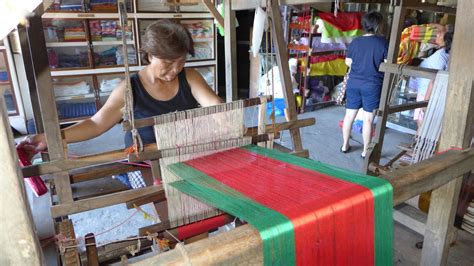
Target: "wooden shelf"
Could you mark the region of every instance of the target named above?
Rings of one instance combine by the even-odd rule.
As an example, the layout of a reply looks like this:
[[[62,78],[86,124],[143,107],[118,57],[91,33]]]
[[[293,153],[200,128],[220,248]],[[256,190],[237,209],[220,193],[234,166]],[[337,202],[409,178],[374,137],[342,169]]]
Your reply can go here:
[[[206,43],[215,41],[214,40],[214,39],[209,37],[207,38],[193,38],[193,41],[196,43],[204,42]]]
[[[56,96],[56,101],[62,101],[73,100],[84,99],[95,98],[95,94],[94,93],[90,93],[88,94],[79,95],[63,96]]]
[[[86,41],[82,41],[80,42],[48,42],[46,43],[46,47],[52,48],[57,47],[71,47],[84,46],[88,46],[88,42]]]
[[[122,41],[118,40],[120,41],[92,41],[92,45],[95,46],[99,46],[116,45],[122,45]],[[135,45],[135,42],[132,40],[128,40],[127,43],[127,45]]]

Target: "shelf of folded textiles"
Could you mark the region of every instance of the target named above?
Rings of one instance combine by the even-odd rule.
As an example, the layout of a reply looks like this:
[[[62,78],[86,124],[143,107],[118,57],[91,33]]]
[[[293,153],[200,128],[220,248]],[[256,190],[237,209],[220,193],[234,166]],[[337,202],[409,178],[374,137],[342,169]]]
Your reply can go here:
[[[71,47],[84,46],[88,46],[88,42],[86,41],[66,41],[64,42],[48,42],[46,43],[46,47],[52,48],[55,47]]]
[[[90,93],[88,94],[73,95],[57,96],[55,97],[56,101],[61,101],[76,100],[85,99],[94,98],[96,97],[94,93]]]
[[[303,51],[305,52],[309,50],[309,46],[307,45],[301,45],[293,44],[289,44],[287,48],[289,49],[287,50]]]
[[[95,46],[113,45],[122,45],[123,42],[120,40],[117,40],[113,41],[92,41],[92,45]],[[127,40],[127,44],[129,45],[133,45],[136,43],[132,40]]]

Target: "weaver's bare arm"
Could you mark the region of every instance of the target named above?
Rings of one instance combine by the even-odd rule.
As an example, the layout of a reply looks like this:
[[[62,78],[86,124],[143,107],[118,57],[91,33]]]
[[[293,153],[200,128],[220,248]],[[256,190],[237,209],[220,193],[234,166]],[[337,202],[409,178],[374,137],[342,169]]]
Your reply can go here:
[[[221,98],[220,98],[215,94],[201,75],[201,74],[194,69],[186,69],[186,77],[191,89],[193,96],[198,102],[203,107],[215,105],[219,104],[223,102]]]

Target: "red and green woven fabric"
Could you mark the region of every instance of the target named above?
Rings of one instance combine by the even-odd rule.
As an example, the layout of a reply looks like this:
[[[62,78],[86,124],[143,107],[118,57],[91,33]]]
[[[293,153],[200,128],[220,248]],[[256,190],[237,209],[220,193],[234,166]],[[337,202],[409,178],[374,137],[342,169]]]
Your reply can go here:
[[[393,222],[392,217],[392,188],[387,181],[373,177],[355,173],[318,162],[255,146],[247,146],[205,156],[189,161],[168,166],[173,173],[184,179],[171,184],[175,188],[204,202],[246,221],[259,231],[263,244],[264,264],[272,265],[392,265]]]

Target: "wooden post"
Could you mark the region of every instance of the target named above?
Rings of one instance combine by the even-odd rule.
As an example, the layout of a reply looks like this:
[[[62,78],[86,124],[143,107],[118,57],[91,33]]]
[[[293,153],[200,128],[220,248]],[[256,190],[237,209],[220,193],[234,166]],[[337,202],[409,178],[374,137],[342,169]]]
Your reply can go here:
[[[279,70],[280,78],[282,82],[283,91],[285,99],[285,103],[287,110],[287,117],[290,122],[297,119],[295,99],[293,91],[290,77],[288,60],[287,47],[283,37],[284,33],[283,33],[281,17],[279,4],[277,0],[271,0],[271,4],[270,13],[272,20],[273,36],[276,53],[277,62],[279,66]],[[302,143],[299,129],[290,130],[291,135],[293,144],[293,151],[302,151]]]
[[[226,75],[225,73],[226,89],[226,102],[237,100],[237,74],[236,41],[235,18],[235,12],[232,8],[231,4],[231,0],[224,0],[224,7],[225,11],[224,15],[225,33],[224,39],[225,51],[225,67]]]
[[[209,0],[201,0],[202,3],[207,7],[209,11],[217,21],[220,25],[221,26],[225,29],[224,23],[224,19],[223,18],[216,8],[214,4]]]
[[[378,117],[378,121],[376,125],[375,141],[371,145],[372,149],[369,153],[364,162],[364,168],[368,174],[370,173],[369,168],[370,163],[374,163],[379,164],[385,135],[385,128],[388,116],[387,112],[390,102],[389,103],[391,81],[393,77],[393,73],[385,73],[382,86],[382,91],[379,108],[381,112],[381,116]],[[406,16],[406,8],[402,6],[396,6],[394,11],[388,51],[387,62],[390,63],[396,63],[399,49],[399,44],[405,16]]]
[[[49,159],[54,160],[65,158],[64,147],[60,130],[55,98],[49,66],[46,46],[44,34],[38,34],[43,32],[41,14],[43,14],[43,5],[39,5],[34,12],[35,15],[29,18],[29,25],[27,28],[27,32],[30,51],[32,68],[36,85],[39,101],[40,110],[43,116],[43,125],[48,145]],[[54,181],[59,203],[68,203],[73,201],[68,172],[57,173]]]
[[[444,150],[454,147],[468,148],[472,137],[471,129],[474,113],[474,98],[473,87],[474,73],[470,66],[474,60],[474,38],[472,33],[474,2],[470,0],[459,0],[457,6],[456,25],[450,57],[448,93],[444,116],[443,129],[440,140],[439,150]],[[448,239],[453,227],[454,220],[460,189],[463,177],[459,177],[449,183],[433,191],[430,206],[422,253],[421,265],[446,265],[449,251],[449,244]]]
[[[3,198],[0,202],[0,206],[2,221],[0,232],[0,243],[2,243],[0,250],[0,265],[42,265],[42,257],[39,242],[35,231],[30,209],[26,195],[23,177],[18,167],[18,159],[16,155],[16,150],[14,146],[14,141],[7,115],[6,106],[4,98],[4,90],[0,89],[0,147],[2,147],[2,152],[0,152],[0,171],[2,175],[0,179],[0,194]]]
[[[96,241],[93,233],[89,233],[85,235],[86,250],[87,260],[87,266],[99,266],[98,252],[97,251]]]

